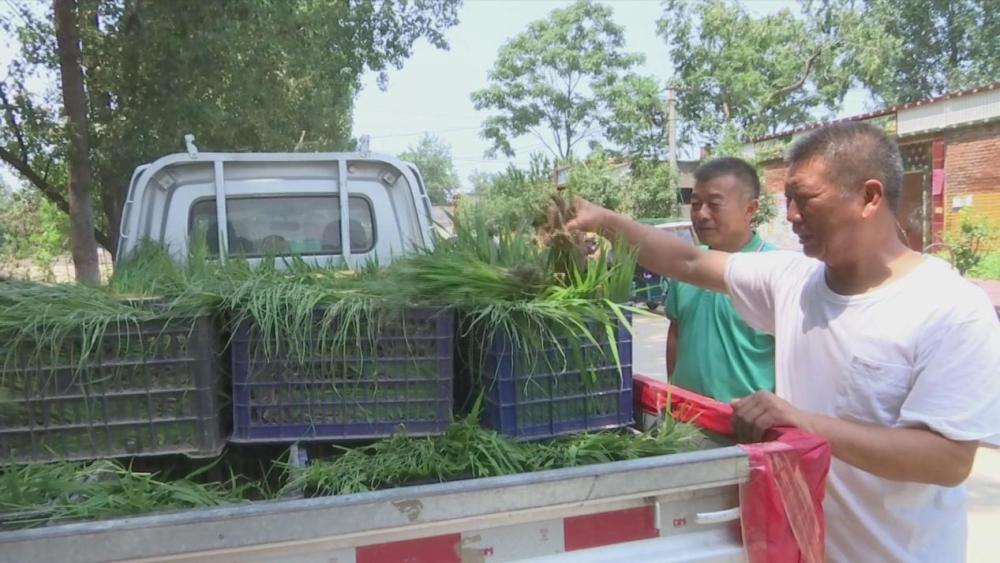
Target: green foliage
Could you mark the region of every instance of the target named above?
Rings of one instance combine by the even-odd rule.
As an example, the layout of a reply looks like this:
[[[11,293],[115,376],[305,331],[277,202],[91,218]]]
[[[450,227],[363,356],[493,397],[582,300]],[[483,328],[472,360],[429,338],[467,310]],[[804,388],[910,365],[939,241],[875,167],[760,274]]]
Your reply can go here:
[[[425,132],[415,146],[409,147],[407,151],[399,155],[400,159],[410,162],[416,165],[423,178],[425,186],[432,203],[436,205],[448,204],[452,194],[459,187],[459,179],[452,160],[451,147],[437,136]]]
[[[762,190],[758,199],[759,206],[757,211],[751,221],[751,226],[755,229],[761,225],[768,224],[772,222],[777,216],[777,205],[774,194],[766,190]]]
[[[567,187],[572,193],[608,209],[625,212],[626,200],[625,186],[629,173],[628,163],[616,163],[610,160],[604,152],[598,152],[591,155],[585,160],[574,164],[569,173]]]
[[[636,435],[618,432],[583,433],[547,442],[519,442],[478,426],[475,411],[471,417],[455,422],[443,436],[420,438],[399,434],[371,445],[357,448],[346,448],[333,460],[318,460],[303,468],[286,465],[287,491],[305,490],[322,495],[352,494],[430,480],[438,482],[467,477],[491,477],[670,454],[696,449],[699,433],[693,426],[668,419],[652,430]]]
[[[663,128],[666,124],[665,106],[662,97],[663,89],[660,83],[652,77],[629,74],[611,84],[601,88],[599,92],[609,110],[600,117],[604,135],[612,144],[612,149],[626,157],[648,160],[663,159],[666,155],[666,139]]]
[[[680,202],[678,188],[678,172],[667,163],[647,161],[639,161],[633,165],[632,173],[626,189],[627,208],[630,215],[637,218],[646,217],[674,217],[680,213]]]
[[[607,104],[600,92],[622,78],[637,64],[643,60],[642,56],[624,52],[624,30],[613,22],[611,8],[589,0],[580,0],[569,7],[553,10],[546,19],[533,22],[522,32],[502,46],[489,77],[489,86],[472,94],[472,101],[477,109],[495,111],[494,115],[484,120],[481,135],[492,143],[492,151],[514,156],[512,140],[530,133],[544,143],[555,158],[561,161],[569,159],[579,142],[594,134],[593,129],[599,125]]]
[[[1000,280],[1000,251],[993,251],[986,254],[976,266],[968,270],[967,275],[973,278],[993,280]]]
[[[945,242],[951,252],[953,264],[960,273],[964,275],[977,267],[991,249],[993,244],[1000,238],[1000,230],[995,222],[984,216],[976,214],[972,208],[962,210],[959,214],[958,225],[945,235]]]
[[[205,483],[197,481],[200,471],[179,479],[167,480],[156,474],[134,471],[117,461],[101,460],[87,463],[66,463],[36,464],[8,467],[0,473],[0,514],[4,514],[14,527],[31,527],[73,521],[127,516],[151,512],[217,506],[246,502],[255,486],[242,482],[235,474],[223,483]]]
[[[152,512],[240,504],[254,499],[285,498],[302,494],[317,496],[350,494],[421,483],[498,476],[671,454],[694,450],[702,443],[701,434],[694,426],[668,418],[652,429],[639,434],[615,431],[577,434],[545,442],[519,442],[478,425],[478,407],[471,416],[455,421],[441,437],[415,437],[400,433],[366,446],[340,449],[333,458],[314,460],[304,468],[279,460],[274,465],[281,481],[280,490],[272,490],[268,483],[269,470],[262,481],[251,481],[232,472],[221,482],[212,482],[206,477],[219,460],[178,478],[135,470],[117,461],[69,462],[8,466],[0,471],[0,528],[27,528],[71,522],[138,515]]]
[[[458,0],[374,0],[330,1],[294,0],[287,2],[256,0],[235,3],[182,0],[167,2],[122,2],[111,0],[81,1],[82,46],[91,116],[95,194],[102,215],[97,223],[106,247],[114,245],[126,189],[134,166],[182,149],[182,135],[194,132],[201,150],[342,150],[351,146],[351,110],[363,73],[397,67],[409,56],[416,41],[423,37],[439,48],[446,48],[443,31],[457,22]],[[20,163],[36,175],[32,182],[51,199],[65,195],[65,157],[68,141],[60,116],[61,106],[53,92],[32,92],[32,76],[58,85],[53,31],[46,15],[23,11],[2,23],[9,34],[17,32],[21,48],[1,86],[9,101],[7,126],[0,130],[0,147],[8,152],[3,158],[10,164]]]
[[[657,22],[659,32],[672,54],[677,85],[680,89],[678,112],[688,137],[713,142],[718,140],[727,124],[733,124],[750,137],[773,132],[815,120],[814,112],[819,109],[836,110],[853,81],[850,65],[845,64],[845,55],[834,38],[820,31],[813,20],[797,17],[788,8],[764,17],[752,17],[742,4],[733,0],[667,0],[663,16]]]
[[[628,164],[617,164],[602,152],[595,152],[586,160],[575,165],[570,172],[568,186],[571,192],[599,205],[637,218],[650,217],[670,217],[678,213],[680,208],[677,189],[678,181],[677,174],[668,163],[637,159]]]
[[[472,210],[487,217],[494,228],[501,230],[515,228],[534,217],[541,215],[555,191],[551,178],[552,168],[551,161],[541,154],[533,154],[528,168],[523,170],[511,165],[503,172],[493,175],[477,174],[470,178],[474,188],[473,196],[466,198],[461,198],[456,207],[457,219],[460,223],[468,220],[467,214]]]
[[[18,260],[29,260],[44,271],[49,271],[52,261],[55,257],[68,251],[69,239],[69,218],[52,203],[44,199],[35,190],[18,192],[11,194],[0,194],[0,231],[2,235],[0,242],[0,261],[8,263]]]
[[[877,97],[889,105],[919,100],[951,91],[992,83],[1000,78],[1000,0],[908,0],[903,8],[896,0],[812,0],[806,3],[806,11],[812,14],[825,32],[838,39],[844,48],[859,80]]]

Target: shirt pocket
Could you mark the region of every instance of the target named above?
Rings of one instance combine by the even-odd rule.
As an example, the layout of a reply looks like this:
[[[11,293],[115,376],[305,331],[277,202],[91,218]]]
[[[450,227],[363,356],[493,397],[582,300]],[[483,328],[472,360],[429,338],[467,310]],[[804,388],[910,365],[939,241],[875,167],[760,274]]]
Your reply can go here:
[[[849,365],[846,374],[839,389],[836,405],[836,412],[841,418],[892,426],[898,421],[901,408],[910,391],[913,371],[909,366],[881,363],[854,356]]]

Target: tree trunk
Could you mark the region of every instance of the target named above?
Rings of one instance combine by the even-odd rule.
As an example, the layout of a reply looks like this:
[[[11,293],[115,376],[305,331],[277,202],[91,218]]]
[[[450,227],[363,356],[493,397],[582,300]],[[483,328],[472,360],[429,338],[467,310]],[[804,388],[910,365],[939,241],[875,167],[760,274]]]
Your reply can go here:
[[[91,176],[88,107],[84,83],[76,0],[53,0],[54,19],[65,113],[67,117],[70,145],[68,154],[69,166],[69,206],[71,249],[77,281],[95,285],[100,282],[100,274],[96,240],[94,236],[94,220],[91,196]]]

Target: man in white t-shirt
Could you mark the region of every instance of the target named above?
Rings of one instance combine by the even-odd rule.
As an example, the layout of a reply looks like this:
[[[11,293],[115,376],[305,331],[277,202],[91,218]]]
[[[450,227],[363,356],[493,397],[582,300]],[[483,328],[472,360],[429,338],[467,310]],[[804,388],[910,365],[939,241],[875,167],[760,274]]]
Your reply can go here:
[[[733,402],[736,433],[743,441],[757,441],[774,426],[796,426],[827,438],[834,454],[825,500],[827,559],[836,562],[898,561],[963,562],[967,535],[964,481],[970,472],[979,441],[1000,443],[1000,325],[985,294],[937,259],[912,251],[901,239],[894,211],[901,193],[902,169],[898,147],[881,130],[858,122],[821,127],[795,143],[789,151],[786,182],[787,216],[805,252],[729,253],[701,250],[667,234],[578,199],[568,227],[624,238],[637,247],[641,265],[662,275],[729,294],[738,312],[751,327],[774,335],[776,346],[776,394],[761,392]]]

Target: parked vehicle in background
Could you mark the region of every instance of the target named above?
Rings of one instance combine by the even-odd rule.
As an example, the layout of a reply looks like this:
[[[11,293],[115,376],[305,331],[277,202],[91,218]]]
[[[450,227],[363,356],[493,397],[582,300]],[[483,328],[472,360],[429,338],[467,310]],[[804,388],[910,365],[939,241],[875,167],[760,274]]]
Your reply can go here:
[[[631,300],[636,303],[644,303],[649,310],[656,310],[663,302],[666,295],[667,282],[663,277],[638,266],[634,277]],[[697,245],[697,238],[692,224],[689,220],[652,218],[654,219],[640,219],[639,222],[652,225],[659,229],[679,237]]]

